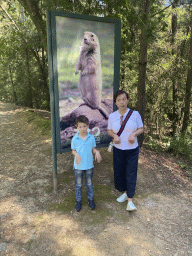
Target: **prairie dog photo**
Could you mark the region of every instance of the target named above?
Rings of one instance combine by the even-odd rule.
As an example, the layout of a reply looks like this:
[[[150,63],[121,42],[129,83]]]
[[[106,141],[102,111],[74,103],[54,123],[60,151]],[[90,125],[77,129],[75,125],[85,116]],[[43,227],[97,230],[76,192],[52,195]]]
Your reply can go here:
[[[84,102],[94,109],[100,109],[101,104],[102,84],[101,58],[100,57],[100,47],[98,38],[94,33],[86,31],[82,39],[80,52],[78,61],[76,65],[76,69],[75,74],[77,74],[79,70],[81,71],[78,84],[78,87],[81,93],[82,98]]]

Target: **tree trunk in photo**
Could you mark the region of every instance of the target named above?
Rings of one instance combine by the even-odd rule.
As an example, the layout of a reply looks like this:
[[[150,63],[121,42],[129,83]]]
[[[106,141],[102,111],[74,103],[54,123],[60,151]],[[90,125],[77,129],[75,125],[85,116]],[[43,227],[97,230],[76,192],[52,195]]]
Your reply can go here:
[[[140,38],[139,37],[140,45],[139,65],[138,90],[138,96],[137,109],[139,112],[142,118],[144,124],[145,105],[146,84],[146,76],[147,56],[147,45],[148,47],[147,40],[147,35],[146,31],[147,27],[147,15],[149,12],[149,0],[143,0],[143,10],[145,14],[146,20],[143,20],[144,25],[141,31]],[[138,138],[139,140],[139,144],[141,147],[143,140],[143,134]]]
[[[16,105],[17,101],[17,97],[14,84],[13,82],[12,73],[11,67],[9,64],[9,71],[11,83],[13,92],[13,101]]]
[[[176,76],[176,68],[175,70],[176,62],[173,69],[172,78],[171,76],[172,84],[172,99],[173,103],[172,118],[172,128],[173,136],[174,136],[176,132],[178,119],[177,108],[177,93]],[[171,23],[172,31],[171,39],[172,51],[172,55],[173,57],[176,53],[175,47],[175,43],[177,31],[177,14],[178,13],[174,12],[175,7],[176,8],[178,4],[178,0],[175,0],[172,6],[173,11],[172,18],[172,25]]]
[[[191,30],[190,44],[189,57],[189,66],[187,76],[186,86],[185,95],[185,102],[184,117],[182,127],[181,133],[184,135],[186,133],[189,121],[190,108],[191,98],[192,80],[192,11],[191,14],[191,20],[190,24]]]

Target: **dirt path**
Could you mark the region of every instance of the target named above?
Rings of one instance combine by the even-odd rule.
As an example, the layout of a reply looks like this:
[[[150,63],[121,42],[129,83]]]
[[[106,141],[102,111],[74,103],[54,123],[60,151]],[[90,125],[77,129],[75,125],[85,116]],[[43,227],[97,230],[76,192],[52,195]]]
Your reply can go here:
[[[100,150],[103,157],[101,165],[95,164],[94,183],[95,200],[97,207],[92,212],[87,206],[85,190],[82,209],[78,214],[74,209],[75,198],[73,173],[72,168],[73,159],[71,153],[58,155],[58,179],[59,188],[56,196],[52,191],[52,168],[51,139],[44,136],[37,135],[20,114],[23,110],[19,108],[14,108],[11,104],[0,103],[0,218],[1,222],[0,239],[0,255],[21,256],[120,256],[187,256],[192,255],[192,182],[189,172],[181,170],[178,165],[176,158],[172,156],[142,149],[140,155],[137,187],[134,201],[138,209],[138,212],[130,213],[125,210],[126,203],[118,204],[115,199],[120,194],[114,189],[113,182],[112,156],[105,148]]]

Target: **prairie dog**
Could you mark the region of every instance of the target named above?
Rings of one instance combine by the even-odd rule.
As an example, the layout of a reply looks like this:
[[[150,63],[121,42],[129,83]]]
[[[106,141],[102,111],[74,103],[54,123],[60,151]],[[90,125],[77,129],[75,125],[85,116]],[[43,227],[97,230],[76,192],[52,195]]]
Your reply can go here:
[[[95,109],[99,109],[101,113],[105,116],[107,116],[107,114],[105,110],[101,109],[102,84],[101,58],[100,55],[100,47],[98,38],[94,33],[86,31],[82,39],[80,52],[78,61],[77,61],[75,74],[78,74],[78,71],[81,70],[80,76],[79,78],[78,87],[80,91],[85,104],[89,105],[91,108]]]

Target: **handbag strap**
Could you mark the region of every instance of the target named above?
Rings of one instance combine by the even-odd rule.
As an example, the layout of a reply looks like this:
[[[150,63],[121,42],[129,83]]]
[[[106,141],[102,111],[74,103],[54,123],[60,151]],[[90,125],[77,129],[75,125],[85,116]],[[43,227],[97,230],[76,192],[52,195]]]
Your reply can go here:
[[[126,124],[128,120],[133,112],[133,111],[134,110],[130,109],[126,117],[121,126],[119,131],[118,131],[117,135],[120,136],[123,131]]]

